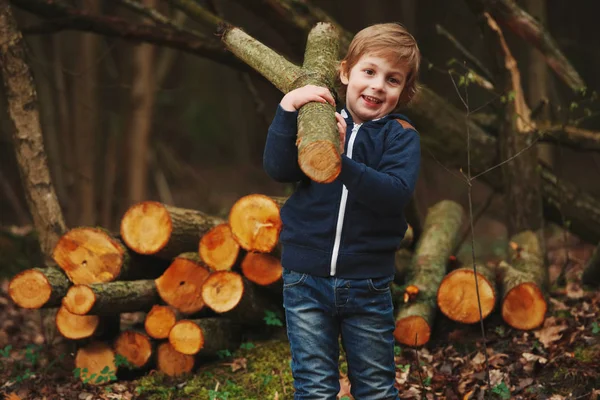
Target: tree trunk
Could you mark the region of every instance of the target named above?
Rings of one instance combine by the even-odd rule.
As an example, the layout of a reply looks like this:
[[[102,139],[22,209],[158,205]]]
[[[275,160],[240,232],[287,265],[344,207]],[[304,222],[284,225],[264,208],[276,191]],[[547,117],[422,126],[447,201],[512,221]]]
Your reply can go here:
[[[86,285],[76,285],[71,287],[63,300],[63,304],[67,310],[74,314],[81,315],[113,315],[119,313],[146,311],[160,301],[154,280],[139,280],[137,281],[119,281]]]
[[[582,277],[582,282],[587,285],[594,286],[600,286],[600,242],[595,249],[591,257],[585,265],[584,270]]]
[[[9,295],[15,304],[21,307],[30,309],[49,308],[56,307],[60,305],[63,298],[66,294],[71,283],[63,272],[56,266],[50,266],[45,268],[35,268],[23,271],[12,278],[9,284]]]
[[[115,376],[117,368],[115,364],[115,353],[112,347],[105,343],[99,341],[95,341],[78,349],[75,358],[75,367],[79,372],[79,379],[85,383],[95,385],[104,383],[108,383],[110,375]],[[106,367],[108,367],[108,373],[104,372]]]
[[[229,225],[234,238],[240,245],[244,249],[248,251],[256,251],[266,253],[271,252],[277,244],[282,226],[279,207],[272,199],[264,195],[258,194],[252,194],[243,197],[236,201],[232,207],[229,214]]]
[[[495,287],[495,267],[482,263],[478,263],[476,267],[477,269],[477,289],[476,287],[474,271],[471,266],[466,266],[455,270],[446,275],[442,281],[437,293],[437,304],[441,312],[452,320],[463,323],[474,323],[480,321],[480,312],[478,302],[477,291],[478,289],[481,306],[481,317],[485,318],[492,312],[495,307],[497,298]]]
[[[547,283],[547,273],[543,263],[544,255],[541,248],[540,241],[536,234],[531,231],[525,231],[511,237],[510,259],[512,266],[501,261],[499,268],[501,273],[502,289],[502,315],[505,322],[516,329],[529,330],[537,328],[544,322],[547,305],[544,294]]]
[[[229,224],[224,223],[216,226],[203,235],[200,241],[199,248],[199,253],[202,260],[211,270],[219,271],[220,270],[230,270],[236,263],[240,254],[240,246],[233,236]]]
[[[73,314],[67,310],[65,306],[61,306],[56,315],[56,326],[60,334],[66,338],[74,340],[78,340],[92,337],[97,332],[100,321],[100,317],[93,315],[79,315]]]
[[[284,93],[309,84],[327,87],[335,94],[336,63],[339,45],[338,32],[333,25],[326,23],[318,23],[308,34],[303,66],[301,69],[287,61],[283,57],[237,28],[227,27],[222,32],[222,40],[231,52],[262,75]],[[310,102],[300,108],[298,119],[298,163],[303,172],[315,182],[328,183],[336,179],[341,170],[341,157],[339,151],[339,134],[337,130],[333,105],[314,102]]]
[[[173,377],[185,374],[191,372],[195,363],[195,356],[183,354],[175,350],[169,342],[163,342],[158,346],[157,353],[157,366],[159,371],[169,376]]]
[[[200,260],[197,253],[183,253],[176,258],[165,272],[155,281],[158,292],[161,298],[168,304],[184,314],[191,314],[199,311],[204,307],[205,303],[200,293],[204,282],[210,274],[209,270],[201,264]]]
[[[66,230],[66,225],[51,181],[44,147],[36,94],[33,78],[26,57],[25,45],[21,34],[18,29],[7,0],[0,0],[0,70],[8,103],[8,112],[13,128],[13,137],[19,169],[27,201],[39,239],[42,252],[49,259],[53,249],[59,238]]]
[[[171,329],[177,321],[177,315],[169,306],[154,305],[147,314],[145,319],[144,326],[146,332],[151,338],[158,339],[164,339],[168,338]]]
[[[113,346],[116,354],[119,354],[127,360],[133,369],[142,369],[148,367],[152,359],[152,356],[155,351],[153,342],[146,334],[138,332],[134,330],[125,330],[118,335]]]
[[[135,48],[133,56],[133,66],[134,70],[131,96],[132,110],[129,139],[130,143],[130,153],[128,169],[128,194],[129,204],[135,204],[145,199],[147,191],[149,145],[155,97],[155,62],[154,58],[155,49],[153,45],[147,44],[140,44]],[[143,0],[142,4],[149,7],[154,7],[157,0]]]
[[[228,318],[203,318],[194,320],[180,320],[174,325],[169,334],[169,341],[175,350],[183,354],[192,355],[198,354],[208,356],[215,356],[219,350],[238,348],[239,344],[240,330]]]
[[[178,208],[151,201],[145,201],[129,208],[121,220],[121,237],[130,249],[140,254],[151,255],[168,260],[172,259],[182,253],[194,251],[198,251],[199,243],[202,236],[215,226],[224,222],[219,218],[207,215],[200,211]]]
[[[430,337],[436,309],[435,302],[436,293],[445,274],[447,263],[456,242],[458,240],[464,217],[464,212],[461,206],[454,202],[445,200],[438,203],[429,210],[425,221],[421,238],[417,244],[413,259],[409,268],[406,280],[410,287],[416,288],[418,292],[415,299],[411,299],[402,306],[397,315],[394,336],[398,342],[411,346],[419,346],[428,342]],[[412,298],[412,293],[406,293],[411,295],[406,299]]]

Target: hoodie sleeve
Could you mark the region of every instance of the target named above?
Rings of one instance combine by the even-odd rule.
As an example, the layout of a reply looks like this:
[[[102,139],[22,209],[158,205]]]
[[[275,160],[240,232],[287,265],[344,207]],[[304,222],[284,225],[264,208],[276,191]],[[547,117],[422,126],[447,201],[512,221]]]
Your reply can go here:
[[[412,196],[416,183],[420,166],[420,140],[417,132],[413,129],[406,129],[396,122],[394,127],[386,142],[386,149],[376,170],[342,155],[342,170],[340,174],[340,180],[347,188],[350,193],[361,203],[379,213],[388,213],[394,215],[402,212]]]
[[[277,110],[268,132],[263,157],[263,168],[270,177],[276,181],[281,182],[296,182],[305,177],[298,164],[298,151],[296,145],[298,111],[291,112],[284,110],[279,104]]]

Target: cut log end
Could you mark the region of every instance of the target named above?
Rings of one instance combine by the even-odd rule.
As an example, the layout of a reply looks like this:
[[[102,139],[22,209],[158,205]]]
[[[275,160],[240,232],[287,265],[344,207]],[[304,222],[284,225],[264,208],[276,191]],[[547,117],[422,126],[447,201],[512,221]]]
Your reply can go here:
[[[147,255],[156,253],[166,246],[171,236],[172,230],[172,221],[169,212],[163,204],[151,201],[146,201],[134,205],[128,209],[121,221],[121,236],[128,247],[138,253]]]
[[[75,340],[87,338],[91,337],[97,330],[99,323],[99,317],[94,315],[77,315],[70,312],[63,306],[61,306],[56,315],[56,325],[59,332],[66,338]]]
[[[427,343],[430,339],[431,329],[425,319],[419,316],[410,316],[396,321],[396,327],[394,331],[394,336],[397,342],[410,346],[421,346]]]
[[[165,339],[169,336],[169,332],[176,322],[177,318],[173,310],[166,306],[154,305],[146,316],[144,324],[146,332],[150,337],[157,339]]]
[[[220,224],[213,228],[202,237],[199,244],[199,253],[202,260],[213,270],[228,270],[232,268],[238,257],[240,246],[234,238],[228,224]]]
[[[174,325],[169,334],[169,341],[175,350],[183,354],[193,355],[199,352],[204,347],[204,335],[202,329],[194,322],[187,320],[181,320]]]
[[[206,305],[214,311],[218,313],[223,313],[234,309],[239,303],[244,293],[244,286],[242,277],[238,274],[234,272],[221,271],[211,274],[202,286],[202,297]]]
[[[169,342],[165,342],[160,344],[157,351],[157,364],[158,370],[169,376],[177,376],[191,372],[194,366],[195,361],[194,356],[183,354],[175,350]]]
[[[116,354],[117,353],[124,357],[130,364],[137,368],[143,368],[148,362],[152,355],[152,347],[150,339],[144,334],[133,331],[125,331],[120,333],[116,340],[114,346]]]
[[[44,274],[35,270],[27,270],[19,273],[10,281],[9,288],[9,295],[14,303],[23,308],[32,309],[37,309],[42,307],[50,298],[52,291],[50,283]]]
[[[338,151],[332,142],[328,141],[317,141],[309,144],[300,151],[299,158],[299,165],[302,171],[312,180],[319,183],[330,183],[334,181],[341,171],[341,157]]]
[[[282,225],[279,212],[279,208],[274,200],[266,196],[258,194],[252,194],[241,198],[234,204],[230,211],[229,218],[229,225],[235,240],[239,243],[241,247],[248,251],[255,251],[267,253],[273,250],[277,243]]]
[[[474,274],[472,270],[464,269],[458,269],[448,274],[443,280],[438,290],[437,297],[437,303],[441,311],[449,318],[455,321],[463,323],[474,323],[480,320],[479,308],[475,283]],[[496,297],[494,289],[492,285],[485,277],[478,273],[477,278],[481,303],[482,318],[486,318],[493,310],[496,302]]]
[[[193,313],[201,310],[204,306],[204,302],[200,293],[202,285],[210,273],[207,268],[203,267],[201,264],[189,259],[181,257],[177,257],[161,277],[155,280],[158,293],[165,302],[183,313]]]
[[[529,282],[527,282],[514,287],[504,298],[502,306],[502,315],[505,322],[516,329],[525,330],[530,330],[536,328],[543,324],[547,308],[547,304],[541,291],[538,286]]]
[[[100,378],[101,376],[106,377],[105,367],[114,374],[116,374],[115,353],[109,345],[102,342],[92,342],[86,346],[79,348],[75,358],[75,367],[80,369],[80,379],[89,384],[95,384],[108,383],[109,380]],[[95,378],[91,378],[93,374]]]
[[[53,258],[74,284],[87,284],[114,281],[120,274],[124,259],[125,248],[116,240],[103,230],[94,228],[84,227],[72,229],[62,236],[53,250]]]
[[[85,315],[91,310],[96,301],[96,295],[89,286],[83,285],[75,285],[70,288],[62,301],[63,306],[70,312],[77,315]]]
[[[268,286],[280,280],[282,276],[282,266],[280,260],[275,257],[268,254],[258,253],[247,253],[241,265],[241,269],[244,276],[249,280],[261,286]]]

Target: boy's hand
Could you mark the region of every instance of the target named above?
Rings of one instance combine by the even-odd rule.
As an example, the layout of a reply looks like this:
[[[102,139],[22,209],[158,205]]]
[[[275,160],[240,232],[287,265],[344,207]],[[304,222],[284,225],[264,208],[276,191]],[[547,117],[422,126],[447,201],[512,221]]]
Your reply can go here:
[[[337,127],[339,132],[340,138],[340,154],[343,154],[344,152],[347,125],[344,118],[337,112],[336,111],[335,115],[337,122]]]
[[[314,85],[307,85],[288,92],[281,100],[280,104],[283,109],[287,111],[296,111],[307,103],[312,102],[329,103],[335,107],[335,102],[331,93],[327,88]]]

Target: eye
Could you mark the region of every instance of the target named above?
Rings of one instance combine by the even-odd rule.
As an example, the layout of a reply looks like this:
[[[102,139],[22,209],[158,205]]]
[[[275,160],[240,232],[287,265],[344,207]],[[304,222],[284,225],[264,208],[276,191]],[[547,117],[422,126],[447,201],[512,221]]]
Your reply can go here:
[[[402,82],[398,79],[393,77],[388,79],[390,83],[392,83],[394,85],[398,85]]]
[[[371,69],[365,69],[364,72],[368,75],[373,75],[374,73],[375,72]]]

